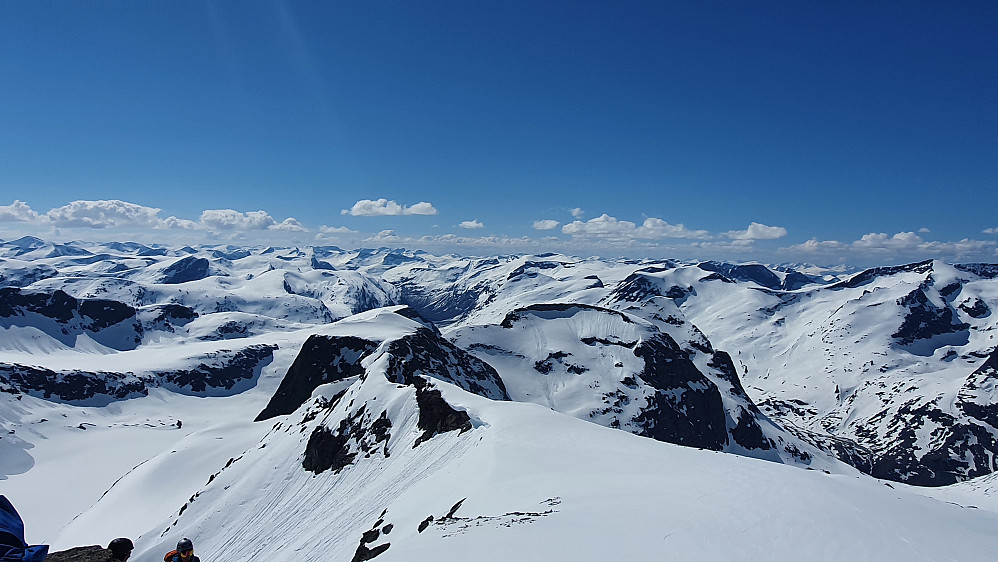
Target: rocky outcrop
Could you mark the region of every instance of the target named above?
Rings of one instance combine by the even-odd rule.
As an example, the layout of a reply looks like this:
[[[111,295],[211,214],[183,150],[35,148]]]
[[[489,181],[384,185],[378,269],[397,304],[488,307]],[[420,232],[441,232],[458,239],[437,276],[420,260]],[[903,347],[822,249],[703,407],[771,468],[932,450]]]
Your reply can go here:
[[[78,335],[87,334],[96,341],[113,349],[122,350],[134,349],[141,341],[144,332],[133,307],[118,301],[102,299],[92,299],[78,300],[60,289],[50,293],[40,292],[30,292],[15,288],[2,288],[0,292],[0,327],[34,327],[69,346],[74,345]]]
[[[319,474],[328,470],[337,473],[354,461],[358,454],[369,454],[380,449],[386,458],[389,454],[387,443],[391,436],[390,432],[392,424],[384,410],[374,419],[367,411],[366,406],[362,405],[359,409],[341,421],[336,429],[332,430],[324,425],[319,425],[313,431],[306,446],[302,467],[307,471]]]
[[[148,388],[165,387],[185,394],[206,395],[230,395],[247,389],[255,382],[261,368],[272,360],[276,345],[255,345],[236,350],[223,350],[191,359],[196,365],[186,369],[140,373],[126,373],[76,370],[60,371],[18,364],[0,363],[0,391],[15,394],[27,394],[48,400],[78,404],[105,405],[113,401],[148,395]]]
[[[110,550],[97,545],[91,546],[83,546],[57,552],[50,552],[44,562],[118,562]]]
[[[417,425],[424,432],[416,439],[413,448],[439,434],[457,430],[463,432],[471,429],[472,425],[468,414],[464,411],[458,411],[444,400],[439,390],[433,388],[424,378],[413,378],[413,385],[416,390],[416,400],[419,413]]]
[[[891,336],[897,344],[913,354],[929,356],[941,345],[963,345],[969,342],[969,324],[959,321],[950,306],[939,306],[931,302],[922,288],[913,291],[896,303],[907,310],[902,324]]]
[[[309,399],[313,391],[321,385],[339,381],[363,374],[364,370],[360,361],[378,347],[377,343],[357,337],[313,335],[305,342],[275,393],[263,411],[256,417],[255,421],[260,421],[292,413]]]
[[[389,365],[386,375],[389,380],[401,384],[412,384],[421,376],[439,379],[456,385],[470,392],[495,400],[510,400],[508,393],[501,376],[487,363],[464,351],[428,328],[420,328],[414,333],[389,343],[389,351],[390,356]]]
[[[633,419],[641,434],[662,441],[720,451],[727,443],[726,412],[718,388],[699,371],[680,349],[676,342],[665,334],[642,342],[634,348],[634,355],[644,359],[645,366],[638,377],[654,390],[646,407]]]

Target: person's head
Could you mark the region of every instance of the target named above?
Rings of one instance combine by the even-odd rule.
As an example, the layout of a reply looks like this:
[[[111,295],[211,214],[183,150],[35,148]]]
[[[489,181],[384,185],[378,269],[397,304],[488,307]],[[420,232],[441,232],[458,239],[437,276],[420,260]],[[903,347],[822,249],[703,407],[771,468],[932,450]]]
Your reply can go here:
[[[132,541],[127,538],[116,538],[109,543],[108,548],[116,560],[125,561],[129,558],[130,554],[134,547]]]
[[[185,537],[178,542],[177,547],[177,551],[179,555],[181,560],[189,560],[193,556],[193,552],[194,548],[191,539]]]

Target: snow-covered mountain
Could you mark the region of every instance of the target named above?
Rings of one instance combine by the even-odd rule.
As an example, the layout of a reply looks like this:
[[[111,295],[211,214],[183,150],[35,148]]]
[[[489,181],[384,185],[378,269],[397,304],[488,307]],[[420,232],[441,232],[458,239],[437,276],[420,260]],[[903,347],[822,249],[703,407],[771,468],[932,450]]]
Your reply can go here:
[[[53,243],[24,238],[0,244],[0,484],[25,518],[30,540],[65,548],[129,535],[137,541],[136,560],[154,560],[185,534],[210,557],[324,560],[545,559],[651,558],[668,549],[686,557],[782,559],[806,549],[810,558],[970,559],[997,547],[993,477],[998,449],[998,357],[993,310],[998,304],[998,265],[927,262],[846,273],[798,266],[586,259],[553,254],[476,259],[391,249],[345,251],[338,248],[153,247],[132,243]]]

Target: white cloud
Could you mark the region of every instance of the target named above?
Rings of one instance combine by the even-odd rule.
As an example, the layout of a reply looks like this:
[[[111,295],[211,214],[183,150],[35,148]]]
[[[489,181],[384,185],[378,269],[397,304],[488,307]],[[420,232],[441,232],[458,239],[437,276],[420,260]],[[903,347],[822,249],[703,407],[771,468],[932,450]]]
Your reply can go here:
[[[803,243],[789,247],[792,249],[810,254],[817,253],[828,250],[839,250],[848,246],[847,245],[837,241],[832,240],[828,241],[821,241],[813,238]]]
[[[0,206],[0,222],[36,222],[43,220],[39,214],[31,209],[27,204],[15,199],[12,205],[6,206]]]
[[[392,243],[401,241],[401,239],[394,230],[382,230],[377,234],[364,240],[365,242],[388,243]]]
[[[324,234],[354,234],[357,232],[345,227],[331,227],[326,225],[322,225],[319,229],[319,233]]]
[[[640,227],[629,221],[621,221],[608,215],[604,214],[599,217],[585,221],[574,221],[562,227],[562,232],[577,238],[594,238],[621,241],[639,239],[685,238],[709,238],[708,232],[703,230],[689,230],[682,224],[672,225],[661,219],[651,217],[646,219]]]
[[[476,219],[474,220],[470,220],[462,221],[458,226],[465,229],[479,229],[484,228],[485,225]]]
[[[747,230],[739,231],[730,231],[724,234],[728,237],[737,240],[770,240],[780,238],[787,235],[787,230],[782,227],[769,226],[755,222],[751,222]]]
[[[269,226],[268,229],[273,230],[295,232],[302,232],[307,231],[299,221],[292,217],[289,217],[280,223]]]
[[[584,213],[583,209],[577,207],[570,210],[570,212],[573,217],[577,219],[581,219],[584,214]]]
[[[205,226],[209,228],[223,230],[264,230],[277,223],[266,211],[256,211],[243,213],[230,209],[203,210],[199,221]]]
[[[427,202],[420,202],[404,208],[403,214],[408,215],[435,215],[439,213],[433,206],[433,205]]]
[[[325,225],[319,227],[314,239],[321,242],[332,241],[341,242],[346,240],[358,233],[346,227],[332,227]]]
[[[705,230],[689,230],[683,224],[673,225],[661,219],[650,217],[645,220],[642,226],[638,228],[636,234],[642,238],[707,238],[710,234]]]
[[[931,231],[930,229],[926,227],[923,227],[918,230],[919,233],[931,233]]]
[[[858,240],[852,243],[855,248],[883,250],[890,249],[910,249],[917,248],[924,243],[923,239],[913,232],[901,232],[889,237],[886,233],[869,233],[864,235]]]
[[[185,219],[180,219],[174,216],[171,216],[166,219],[162,220],[157,227],[163,229],[178,229],[193,230],[197,229],[201,226],[193,221]]]
[[[46,215],[49,221],[56,227],[76,227],[101,228],[127,226],[148,227],[152,228],[158,226],[161,220],[157,216],[161,209],[142,206],[118,200],[100,200],[96,201],[75,201],[65,206],[50,210]]]
[[[542,231],[555,229],[560,224],[559,221],[553,220],[547,219],[549,220],[541,220],[533,222],[533,228],[536,230],[542,230]]]
[[[998,228],[990,228],[983,230],[982,233],[987,234],[998,234]]]
[[[425,202],[420,202],[410,206],[403,206],[393,200],[389,200],[382,198],[377,200],[361,200],[356,202],[351,209],[345,209],[340,212],[345,215],[348,214],[352,216],[387,216],[410,215],[435,215],[439,212],[434,208],[432,204]]]
[[[579,238],[586,238],[590,237],[613,240],[633,239],[636,228],[635,223],[628,221],[619,221],[614,217],[605,214],[585,222],[577,220],[563,226],[561,232]]]

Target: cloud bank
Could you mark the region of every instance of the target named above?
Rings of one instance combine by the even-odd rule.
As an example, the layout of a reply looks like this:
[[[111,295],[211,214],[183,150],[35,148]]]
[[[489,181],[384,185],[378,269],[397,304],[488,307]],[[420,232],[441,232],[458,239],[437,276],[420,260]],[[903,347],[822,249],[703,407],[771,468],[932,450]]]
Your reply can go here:
[[[469,255],[484,255],[491,253],[554,251],[568,254],[631,257],[665,257],[681,259],[716,259],[770,263],[803,262],[818,264],[883,265],[935,259],[953,262],[994,262],[998,253],[998,239],[935,241],[926,238],[931,232],[924,228],[892,234],[871,231],[851,241],[823,240],[813,237],[800,243],[776,243],[789,235],[786,228],[751,221],[744,230],[731,230],[715,233],[668,222],[658,217],[646,217],[639,223],[604,214],[586,221],[580,218],[564,225],[554,219],[539,219],[529,223],[537,237],[500,234],[476,237],[451,233],[430,235],[402,234],[392,229],[363,232],[343,226],[320,226],[312,230],[292,216],[280,220],[263,210],[244,212],[231,209],[210,209],[202,211],[195,221],[173,216],[161,219],[162,209],[118,200],[78,200],[40,214],[23,201],[17,200],[0,208],[0,238],[8,239],[31,233],[69,239],[90,237],[153,242],[212,243],[216,242],[303,245],[331,242],[343,247],[398,246]],[[346,214],[357,216],[394,216],[438,214],[432,204],[423,202],[407,206],[386,199],[358,201]],[[457,230],[472,231],[486,227],[480,219],[452,223]],[[998,227],[984,229],[981,234],[998,235]],[[583,214],[582,209],[573,209],[577,218]]]

